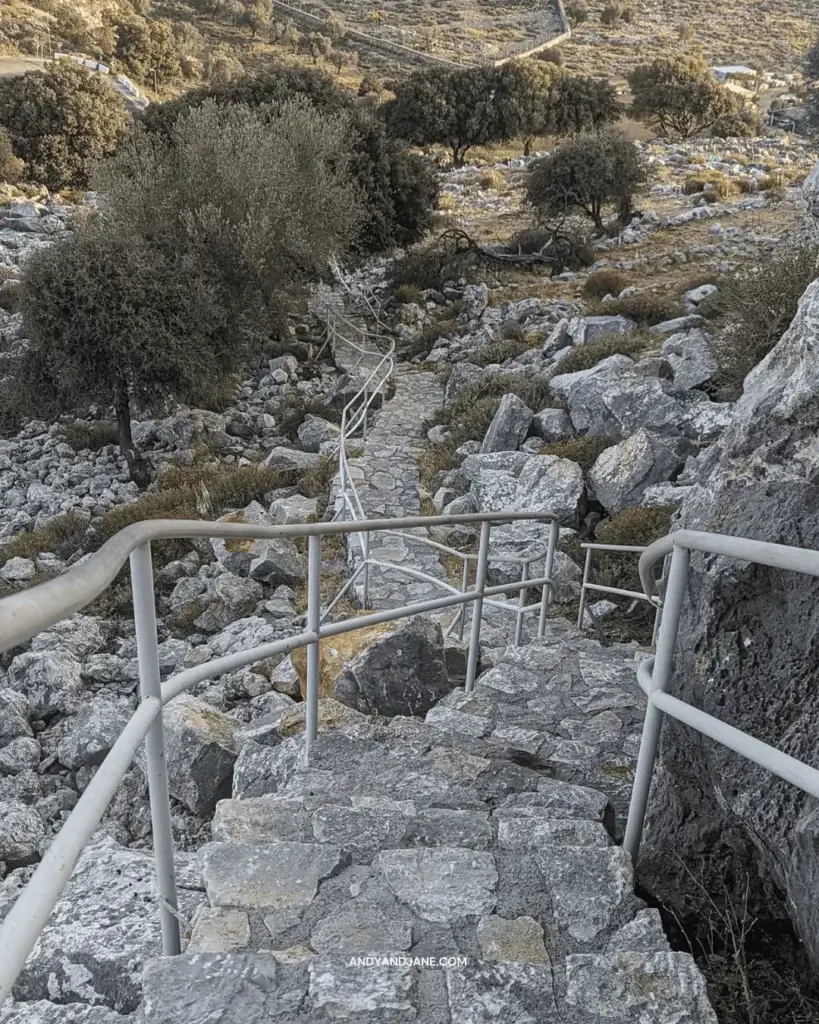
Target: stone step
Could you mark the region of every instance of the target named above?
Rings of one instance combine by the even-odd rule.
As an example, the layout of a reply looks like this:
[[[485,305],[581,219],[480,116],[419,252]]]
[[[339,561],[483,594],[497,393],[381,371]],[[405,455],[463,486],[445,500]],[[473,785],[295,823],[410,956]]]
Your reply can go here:
[[[266,1024],[275,1020],[287,1024],[314,1024],[341,1019],[362,1024],[489,1024],[501,1019],[512,1024],[654,1024],[715,1024],[716,1018],[708,1003],[704,982],[688,954],[662,952],[578,955],[567,960],[565,995],[549,963],[498,961],[466,956],[440,967],[420,966],[408,958],[362,959],[330,956],[284,957],[267,951],[224,954],[197,953],[149,961],[144,970],[144,1024]]]

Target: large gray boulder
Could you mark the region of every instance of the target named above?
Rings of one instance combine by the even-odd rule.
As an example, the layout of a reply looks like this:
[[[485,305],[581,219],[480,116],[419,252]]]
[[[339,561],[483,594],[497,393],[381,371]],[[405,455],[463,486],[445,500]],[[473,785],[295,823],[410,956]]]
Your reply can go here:
[[[263,597],[262,584],[255,580],[242,578],[231,573],[224,573],[209,581],[202,599],[205,605],[204,611],[195,621],[196,627],[206,632],[218,632],[235,621],[250,614]]]
[[[509,393],[503,397],[483,440],[481,451],[485,453],[505,451],[516,451],[527,435],[533,415],[532,411],[517,395]]]
[[[671,366],[674,374],[673,378],[675,386],[686,389],[696,388],[710,380],[717,370],[717,362],[713,355],[711,340],[705,332],[699,329],[693,329],[669,336],[662,344],[661,353]]]
[[[555,376],[550,382],[550,389],[558,397],[566,401],[573,426],[578,433],[619,438],[628,437],[641,427],[658,434],[685,435],[694,439],[713,441],[730,420],[730,405],[710,402],[702,392],[683,390],[658,377],[643,375],[631,359],[622,355],[612,355],[593,368]]]
[[[819,580],[721,557],[693,554],[670,693],[819,769],[815,738],[819,727],[819,690],[816,685],[816,652],[819,647]],[[702,850],[715,850],[705,882],[722,892],[713,862],[731,853],[735,878],[765,879],[753,894],[764,912],[790,916],[815,963],[819,966],[819,905],[815,899],[819,868],[819,814],[815,800],[727,749],[670,720],[664,726],[639,868],[649,887],[662,895],[678,891],[683,874],[668,852],[674,850],[703,878]],[[770,354],[748,375],[730,427],[706,459],[683,505],[679,526],[819,549],[819,364],[819,280],[808,287],[790,329]]]
[[[454,687],[447,673],[441,624],[431,618],[420,616],[398,623],[377,637],[362,650],[340,664],[330,696],[364,714],[377,714],[390,717],[398,715],[422,716]]]
[[[43,823],[40,817],[33,808],[17,800],[0,802],[0,861],[5,861],[11,865],[26,864],[36,859],[38,848],[45,835]]]
[[[589,473],[589,486],[597,499],[610,513],[617,513],[626,508],[639,505],[648,487],[657,483],[669,481],[683,467],[688,456],[696,451],[694,443],[683,437],[665,438],[642,429],[625,440],[604,450],[595,462]]]
[[[9,689],[0,689],[0,747],[19,737],[31,737],[33,733],[29,723],[30,717],[30,710],[28,702],[22,694]]]
[[[201,699],[184,693],[168,705],[164,713],[166,757],[170,792],[195,814],[202,815],[212,812],[218,800],[229,795],[236,756],[234,752],[234,736],[239,724]]]
[[[34,714],[39,718],[49,718],[56,714],[72,714],[80,708],[82,700],[81,664],[72,654],[55,651],[29,651],[16,657],[8,668],[7,681],[9,687],[25,696]]]

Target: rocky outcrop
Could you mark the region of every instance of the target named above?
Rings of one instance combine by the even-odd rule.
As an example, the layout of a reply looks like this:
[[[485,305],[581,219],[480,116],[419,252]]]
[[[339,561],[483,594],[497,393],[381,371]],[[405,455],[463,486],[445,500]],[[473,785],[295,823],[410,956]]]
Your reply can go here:
[[[694,554],[671,693],[819,769],[815,740],[819,717],[815,667],[819,638],[819,580],[727,559]],[[819,909],[815,899],[819,867],[819,814],[813,799],[748,761],[672,721],[665,722],[641,862],[641,872],[655,889],[669,892],[680,883],[681,872],[668,861],[671,848],[699,868],[703,851],[733,847],[739,877],[765,875],[767,894],[758,895],[766,913],[789,914],[813,958],[819,964]],[[699,477],[684,502],[678,525],[819,550],[819,283],[808,287],[791,328],[768,356],[749,374],[730,426],[699,467]]]

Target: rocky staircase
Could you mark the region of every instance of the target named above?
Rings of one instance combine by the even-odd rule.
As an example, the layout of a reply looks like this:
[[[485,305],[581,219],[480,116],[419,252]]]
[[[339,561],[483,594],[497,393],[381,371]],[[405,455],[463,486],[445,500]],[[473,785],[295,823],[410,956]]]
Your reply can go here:
[[[218,804],[211,841],[199,852],[209,906],[198,914],[184,955],[147,962],[142,983],[144,1024],[248,1024],[347,1020],[362,1024],[482,1024],[502,1018],[510,1024],[690,1024],[715,1021],[702,977],[689,955],[669,950],[658,914],[634,896],[631,860],[615,842],[617,812],[599,782],[615,779],[616,805],[622,805],[622,780],[630,774],[639,712],[631,649],[599,647],[567,626],[555,626],[541,643],[497,651],[470,696],[456,690],[421,720],[364,718],[320,734],[305,768],[303,735],[269,747],[253,742],[244,746],[235,770],[233,797]]]

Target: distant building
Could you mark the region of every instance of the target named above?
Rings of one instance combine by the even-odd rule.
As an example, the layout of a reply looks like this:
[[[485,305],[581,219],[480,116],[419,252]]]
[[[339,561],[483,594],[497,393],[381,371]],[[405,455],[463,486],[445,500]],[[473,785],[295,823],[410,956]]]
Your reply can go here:
[[[717,79],[720,83],[724,83],[731,77],[747,75],[755,76],[757,74],[756,70],[747,66],[739,65],[728,65],[724,66],[714,67],[711,69]]]

